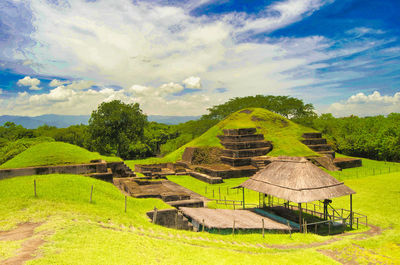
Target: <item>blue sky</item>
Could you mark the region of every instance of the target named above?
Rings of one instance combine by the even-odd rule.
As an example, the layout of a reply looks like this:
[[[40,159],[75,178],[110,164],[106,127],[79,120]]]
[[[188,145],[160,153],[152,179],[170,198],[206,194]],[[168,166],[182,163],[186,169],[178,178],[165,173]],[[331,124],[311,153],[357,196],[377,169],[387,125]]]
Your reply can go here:
[[[337,116],[358,115],[363,116],[400,112],[400,2],[395,0],[293,0],[179,1],[101,0],[95,1],[73,0],[5,0],[0,3],[0,115],[81,114],[90,114],[100,102],[118,99],[128,103],[139,102],[146,114],[171,115],[202,115],[209,106],[222,103],[233,97],[262,94],[285,95],[301,98],[307,103],[313,103],[319,113],[330,112]]]

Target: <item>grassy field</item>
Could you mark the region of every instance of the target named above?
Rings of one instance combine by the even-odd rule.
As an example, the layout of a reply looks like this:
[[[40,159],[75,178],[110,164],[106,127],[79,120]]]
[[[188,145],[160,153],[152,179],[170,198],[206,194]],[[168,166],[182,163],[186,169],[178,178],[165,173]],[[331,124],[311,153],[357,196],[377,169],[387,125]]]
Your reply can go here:
[[[218,147],[222,147],[216,135],[223,135],[223,129],[233,129],[238,128],[253,127],[257,128],[257,132],[264,134],[265,140],[272,141],[273,149],[268,155],[273,156],[287,155],[290,156],[317,156],[319,155],[300,142],[302,134],[306,132],[314,132],[314,130],[295,123],[279,115],[262,108],[247,108],[251,113],[239,111],[232,114],[200,136],[171,153],[162,158],[150,158],[142,160],[131,160],[126,163],[132,167],[137,163],[145,164],[169,162],[174,162],[181,159],[183,153],[186,147],[214,146]]]
[[[0,168],[18,168],[35,166],[50,165],[57,165],[79,163],[87,163],[91,160],[98,159],[103,159],[107,161],[120,161],[121,159],[117,157],[109,157],[103,156],[95,152],[91,152],[85,149],[78,146],[66,143],[60,142],[45,142],[33,146],[9,160],[0,166]]]
[[[267,234],[264,238],[259,234],[219,235],[215,234],[178,231],[151,224],[145,216],[145,212],[154,208],[164,208],[169,207],[158,199],[142,199],[128,198],[128,212],[124,213],[124,196],[111,184],[86,177],[71,175],[53,175],[20,177],[0,181],[0,230],[11,230],[19,223],[28,222],[45,222],[35,232],[47,231],[44,237],[46,241],[39,249],[40,257],[30,261],[26,264],[197,264],[242,264],[257,263],[282,264],[338,264],[335,260],[363,264],[400,264],[400,212],[395,208],[400,202],[400,173],[394,172],[369,176],[358,176],[352,168],[342,172],[346,174],[345,183],[358,193],[353,197],[354,210],[367,215],[370,223],[383,229],[382,233],[374,236],[356,233],[367,229],[356,230],[344,237],[307,234]],[[212,198],[211,185],[205,190],[205,183],[182,176],[171,176],[170,179]],[[17,254],[24,241],[0,241],[0,261]],[[219,196],[217,189],[220,186],[222,194],[226,193],[226,188],[240,184],[244,179],[231,179],[222,184],[214,185],[214,197]],[[372,167],[387,169],[385,162],[370,161],[364,164]],[[246,191],[246,202],[258,202],[258,194]],[[336,206],[348,208],[348,198],[333,199]],[[241,200],[241,194],[229,189],[229,198]],[[33,196],[33,179],[37,180],[38,199]],[[90,186],[94,185],[93,204],[89,204]],[[225,207],[218,204],[211,207]]]

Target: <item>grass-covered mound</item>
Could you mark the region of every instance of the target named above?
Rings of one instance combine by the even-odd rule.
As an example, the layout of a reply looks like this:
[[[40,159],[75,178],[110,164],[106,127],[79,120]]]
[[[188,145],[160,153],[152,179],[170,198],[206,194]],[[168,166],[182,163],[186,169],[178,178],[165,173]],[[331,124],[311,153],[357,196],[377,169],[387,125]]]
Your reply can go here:
[[[222,147],[218,138],[217,135],[223,135],[223,129],[231,129],[253,127],[257,128],[257,132],[264,134],[265,140],[272,141],[273,149],[268,155],[273,156],[287,155],[290,156],[302,156],[319,155],[300,142],[303,133],[308,132],[314,132],[314,130],[295,123],[279,115],[265,109],[259,108],[250,108],[233,113],[199,137],[195,139],[173,152],[167,155],[163,160],[170,161],[174,161],[180,159],[186,147],[213,146]]]
[[[19,168],[36,166],[59,165],[81,163],[88,163],[92,160],[97,159],[103,159],[107,161],[118,161],[121,159],[117,157],[105,157],[95,152],[91,152],[78,146],[61,142],[45,142],[33,146],[1,165],[0,168]]]
[[[24,151],[30,147],[44,142],[54,142],[54,139],[50,137],[39,137],[35,138],[25,138],[19,139],[15,141],[9,141],[3,144],[0,149],[0,165],[11,159],[20,153]]]

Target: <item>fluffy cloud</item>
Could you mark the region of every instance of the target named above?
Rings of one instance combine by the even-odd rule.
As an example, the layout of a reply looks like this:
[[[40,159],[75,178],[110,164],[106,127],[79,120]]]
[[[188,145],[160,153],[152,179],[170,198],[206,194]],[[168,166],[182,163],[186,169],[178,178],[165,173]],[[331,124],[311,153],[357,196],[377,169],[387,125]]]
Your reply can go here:
[[[378,91],[374,91],[372,94],[368,95],[361,93],[356,94],[341,102],[333,103],[326,111],[331,113],[336,116],[347,116],[351,115],[366,116],[370,116],[382,114],[388,114],[394,112],[400,112],[400,92],[395,93],[393,96],[381,95]]]
[[[57,87],[65,84],[69,84],[71,82],[69,81],[62,81],[57,79],[53,79],[49,84],[50,87]]]
[[[182,81],[186,88],[196,89],[200,89],[201,87],[201,81],[200,77],[192,76],[191,76]]]
[[[30,76],[26,76],[22,79],[18,80],[17,84],[20,86],[29,86],[29,89],[32,90],[39,90],[42,89],[37,86],[40,84],[40,80],[39,80],[36,78],[31,78]]]

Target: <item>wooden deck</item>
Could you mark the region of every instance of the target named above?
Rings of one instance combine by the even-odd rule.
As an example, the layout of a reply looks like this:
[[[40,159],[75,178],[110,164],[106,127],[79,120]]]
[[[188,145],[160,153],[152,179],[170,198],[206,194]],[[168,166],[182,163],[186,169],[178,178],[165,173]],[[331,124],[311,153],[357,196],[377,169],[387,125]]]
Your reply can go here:
[[[262,220],[264,220],[264,230],[292,230],[289,226],[275,221],[266,217],[257,214],[251,211],[247,210],[240,210],[218,209],[200,208],[196,208],[180,207],[179,210],[181,210],[185,216],[189,217],[193,221],[198,224],[203,225],[207,228],[228,229],[232,229],[235,222],[235,229],[263,229],[263,224]]]

